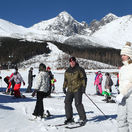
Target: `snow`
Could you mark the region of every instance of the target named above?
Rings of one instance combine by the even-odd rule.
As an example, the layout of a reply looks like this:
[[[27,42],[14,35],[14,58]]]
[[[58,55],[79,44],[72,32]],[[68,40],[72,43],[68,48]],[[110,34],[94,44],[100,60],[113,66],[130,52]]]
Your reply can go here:
[[[116,129],[117,104],[113,103],[106,103],[101,100],[105,98],[103,96],[99,96],[95,95],[95,88],[93,84],[96,70],[86,70],[87,75],[88,79],[88,85],[87,83],[86,93],[96,104],[105,114],[108,118],[107,120],[104,116],[96,107],[87,97],[88,96],[83,95],[83,103],[85,108],[86,114],[88,120],[85,126],[84,126],[80,128],[70,130],[65,128],[64,126],[58,127],[56,127],[53,125],[63,123],[65,119],[64,102],[65,95],[63,94],[62,89],[63,85],[64,73],[65,70],[54,70],[52,71],[57,81],[55,84],[55,93],[51,93],[51,98],[46,98],[42,101],[44,101],[44,105],[45,111],[49,110],[52,115],[54,116],[46,120],[42,120],[38,119],[34,121],[30,121],[29,118],[31,118],[32,114],[34,110],[36,101],[36,97],[31,97],[31,93],[25,93],[25,91],[27,87],[27,76],[29,68],[25,68],[27,69],[19,69],[19,71],[23,77],[26,83],[25,87],[22,85],[21,91],[23,95],[24,95],[28,98],[22,99],[13,99],[11,95],[6,95],[1,92],[0,93],[0,131],[3,132],[57,132],[70,132],[68,131],[77,132],[81,132],[79,131],[88,132],[99,132],[97,131],[106,132],[116,132],[117,128]],[[103,76],[103,88],[105,79],[104,73],[107,71],[110,72],[114,83],[116,83],[116,75],[112,73],[118,71],[116,70],[103,70],[102,68]],[[11,69],[9,70],[1,70],[1,71],[0,75],[4,78],[5,76],[9,75],[14,71]],[[73,102],[73,106],[74,118],[76,122],[79,118]],[[1,90],[5,90],[6,86],[2,78],[0,81]],[[113,95],[116,96],[117,92],[114,86],[112,87],[113,93]],[[34,74],[38,74],[38,69],[34,68]],[[33,86],[34,88],[35,82],[35,78],[34,81]],[[50,124],[52,126],[47,126]]]
[[[63,43],[68,37],[64,36],[69,32],[70,29],[66,26],[69,26],[64,24],[68,23],[73,22],[72,24],[79,25],[79,27],[83,26],[85,25],[77,21],[69,14],[65,11],[63,12],[62,12],[57,16],[53,18],[48,20],[42,21],[33,25],[32,27],[28,28],[22,27],[24,26],[17,25],[7,21],[0,19],[0,37],[9,37],[21,39],[35,42],[33,41],[41,42],[46,40],[47,41],[54,41],[61,42]],[[91,40],[93,42],[106,47],[112,47],[117,49],[121,49],[124,44],[128,41],[132,42],[132,15],[127,15],[122,17],[118,17],[111,13],[107,14],[102,20],[106,20],[111,17],[111,19],[115,19],[109,23],[108,23],[105,25],[100,27],[100,29],[96,31],[91,35],[90,36],[91,30],[88,28],[84,28],[85,33],[82,34],[84,34],[84,38]],[[83,38],[81,34],[80,37],[82,37]],[[73,35],[69,36],[72,37]]]
[[[68,61],[69,55],[65,53],[59,49],[58,48],[58,47],[53,44],[49,42],[47,43],[49,48],[51,51],[47,56],[46,54],[38,55],[34,56],[30,59],[20,63],[21,68],[22,67],[26,67],[24,68],[30,67],[31,64],[34,67],[38,67],[39,63],[44,63],[49,66],[53,69],[55,69],[53,70],[60,68],[68,66],[66,65]],[[115,68],[114,66],[103,63],[96,61],[90,60],[79,58],[77,58],[78,62],[80,62],[81,66],[86,67],[84,68],[88,69],[102,68],[103,66],[104,70],[106,67],[108,70],[108,68],[112,69],[110,68]],[[58,65],[63,62],[61,61],[65,62],[65,64],[60,66]],[[63,57],[67,57],[66,59]]]
[[[132,15],[126,15],[128,16],[121,17],[115,20],[110,23],[109,23],[104,26],[99,30],[95,32],[92,36],[96,38],[97,39],[102,40],[103,42],[102,44],[106,46],[109,46],[117,49],[121,49],[124,44],[125,44],[127,40],[128,41],[132,42]]]

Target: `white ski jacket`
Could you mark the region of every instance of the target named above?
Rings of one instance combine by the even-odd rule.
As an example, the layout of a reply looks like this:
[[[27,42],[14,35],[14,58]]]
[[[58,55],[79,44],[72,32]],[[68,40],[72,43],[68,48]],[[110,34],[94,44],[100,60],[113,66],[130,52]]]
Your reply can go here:
[[[15,83],[18,84],[22,82],[24,82],[24,81],[20,73],[18,72],[16,73],[13,74],[13,75],[9,80],[10,83],[13,79]]]
[[[128,97],[130,94],[132,97],[132,63],[130,64],[126,63],[128,64],[123,65],[120,70],[119,73],[119,88],[120,94],[121,94],[126,97]]]
[[[49,90],[49,80],[48,73],[43,71],[40,71],[38,75],[37,76],[36,81],[35,90],[41,91],[44,92],[48,92]]]

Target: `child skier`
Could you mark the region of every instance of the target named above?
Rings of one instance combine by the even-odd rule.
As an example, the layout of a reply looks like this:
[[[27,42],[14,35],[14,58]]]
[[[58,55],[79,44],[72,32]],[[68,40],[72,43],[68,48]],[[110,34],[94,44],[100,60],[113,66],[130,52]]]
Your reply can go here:
[[[95,84],[96,86],[97,95],[102,95],[102,84],[103,76],[101,72],[102,71],[99,71],[95,74],[97,74],[94,82],[94,86]]]
[[[54,83],[56,82],[56,78],[55,80],[54,76],[53,74],[53,79],[51,79],[51,83],[52,91],[53,93],[55,89],[55,84]]]

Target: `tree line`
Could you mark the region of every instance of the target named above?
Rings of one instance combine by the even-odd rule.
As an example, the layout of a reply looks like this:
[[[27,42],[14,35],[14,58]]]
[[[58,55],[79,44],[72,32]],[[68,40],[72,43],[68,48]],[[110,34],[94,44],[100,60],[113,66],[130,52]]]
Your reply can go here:
[[[121,64],[120,51],[119,49],[118,49],[102,47],[85,46],[77,46],[65,44],[63,43],[53,42],[58,48],[64,52],[65,52],[70,55],[73,56],[81,58],[83,58],[91,60],[98,61],[108,64],[115,66],[121,66],[122,62]]]
[[[25,60],[27,60],[31,58],[33,56],[42,54],[46,53],[46,54],[50,53],[50,49],[47,47],[47,43],[45,42],[40,43],[36,42],[33,42],[25,41],[17,39],[9,38],[0,38],[0,64],[4,66],[5,66],[10,62],[12,64],[16,65],[16,64]]]

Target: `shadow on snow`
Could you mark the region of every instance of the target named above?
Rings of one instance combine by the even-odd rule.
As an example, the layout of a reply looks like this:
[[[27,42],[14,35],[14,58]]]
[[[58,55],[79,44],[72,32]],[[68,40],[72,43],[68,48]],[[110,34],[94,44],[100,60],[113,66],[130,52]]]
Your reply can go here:
[[[99,122],[102,121],[109,119],[116,119],[117,115],[117,114],[113,115],[108,115],[104,116],[104,115],[95,116],[88,120],[89,121]]]
[[[61,115],[52,115],[51,117],[47,118],[47,120],[52,119],[65,117],[67,115],[63,114]],[[90,112],[86,112],[86,114],[95,113],[92,111],[88,111]],[[79,115],[78,114],[78,113],[74,113],[73,116]]]
[[[7,106],[1,105],[0,103],[0,109],[9,110],[16,110],[14,108]]]

